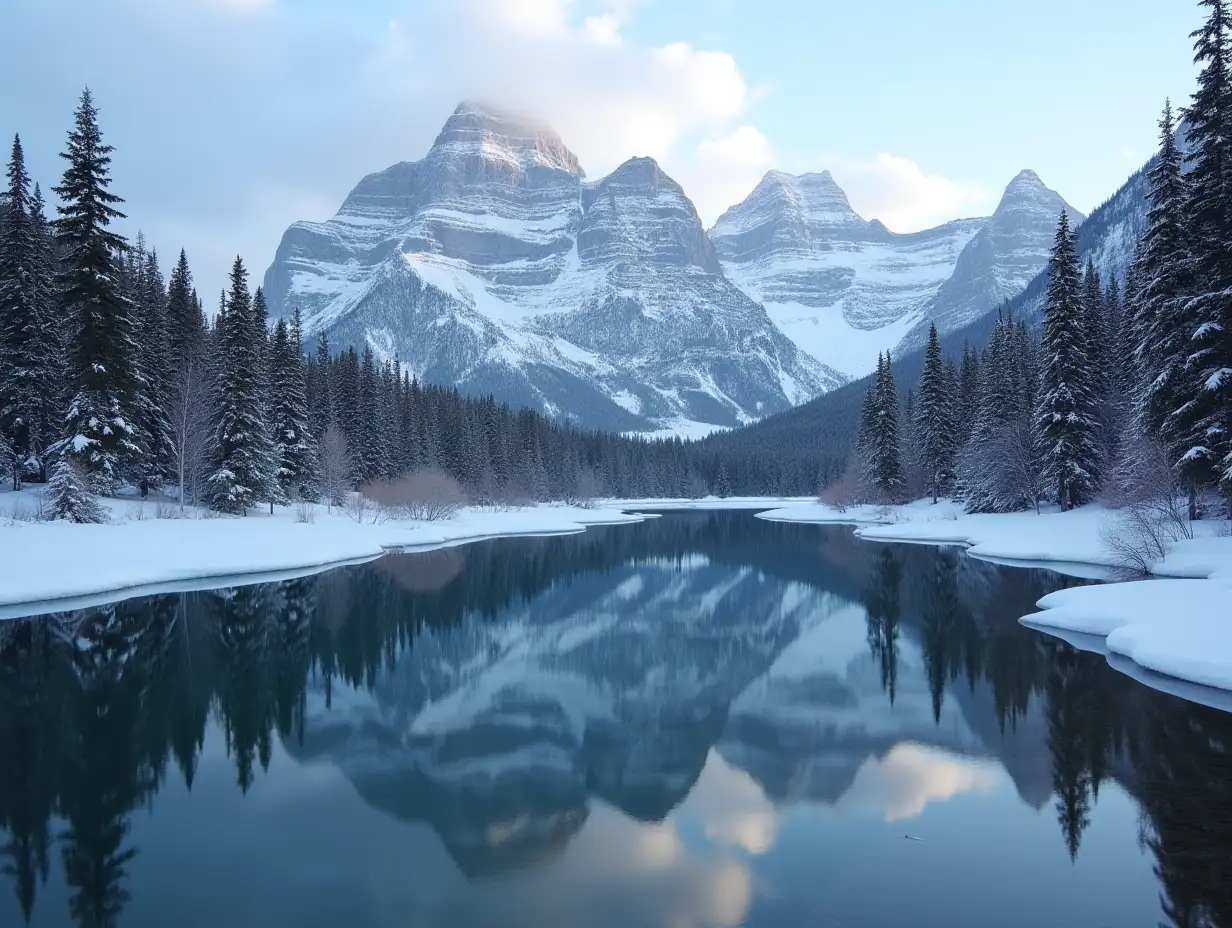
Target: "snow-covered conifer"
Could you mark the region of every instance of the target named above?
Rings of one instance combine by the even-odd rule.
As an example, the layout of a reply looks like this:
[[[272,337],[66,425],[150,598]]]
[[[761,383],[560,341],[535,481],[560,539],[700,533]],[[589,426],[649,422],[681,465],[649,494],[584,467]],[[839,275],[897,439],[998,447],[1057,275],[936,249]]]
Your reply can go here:
[[[1092,388],[1079,266],[1068,215],[1062,211],[1048,267],[1048,286],[1045,300],[1042,351],[1041,389],[1038,413],[1038,425],[1043,454],[1044,472],[1056,491],[1058,503],[1065,510],[1092,500],[1100,484],[1097,399]]]
[[[51,519],[77,523],[94,524],[107,522],[106,513],[93,494],[82,466],[67,454],[61,454],[53,468],[51,478],[45,491],[50,505]]]
[[[117,259],[128,249],[123,237],[107,229],[113,219],[124,218],[115,206],[123,200],[108,190],[111,147],[103,143],[91,94],[86,90],[82,95],[64,157],[69,163],[60,185],[54,188],[60,200],[57,234],[62,253],[61,271],[56,281],[63,313],[72,315],[71,380],[73,393],[65,419],[65,449],[84,465],[95,492],[113,492],[126,466],[143,454],[135,424],[135,403],[138,385],[131,305],[118,288]]]

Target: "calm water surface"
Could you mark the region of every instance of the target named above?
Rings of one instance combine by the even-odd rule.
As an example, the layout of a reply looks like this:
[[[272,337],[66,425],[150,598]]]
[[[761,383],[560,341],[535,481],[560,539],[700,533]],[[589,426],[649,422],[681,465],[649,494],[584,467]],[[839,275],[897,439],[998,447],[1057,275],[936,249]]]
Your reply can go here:
[[[988,566],[952,550],[861,544],[847,529],[769,524],[744,513],[684,514],[557,539],[510,540],[384,560],[288,583],[138,599],[101,609],[0,623],[0,926],[174,926],[612,926],[1232,926],[1232,716],[1145,689],[1092,656],[1016,624],[1040,595],[1071,582],[1047,572]]]

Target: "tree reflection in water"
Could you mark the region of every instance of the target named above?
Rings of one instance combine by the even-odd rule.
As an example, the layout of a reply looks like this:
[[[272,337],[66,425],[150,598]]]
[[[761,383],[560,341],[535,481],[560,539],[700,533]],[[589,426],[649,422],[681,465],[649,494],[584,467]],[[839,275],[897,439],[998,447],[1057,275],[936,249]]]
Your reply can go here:
[[[413,700],[432,688],[427,657],[443,666],[450,650],[472,645],[512,615],[544,617],[582,611],[638,617],[640,564],[699,565],[703,586],[680,599],[682,624],[639,637],[622,625],[554,660],[614,688],[642,685],[646,663],[712,681],[698,701],[662,712],[654,732],[634,739],[616,725],[589,730],[580,761],[590,770],[585,786],[527,781],[499,799],[501,822],[538,808],[543,825],[496,849],[485,844],[496,810],[370,793],[365,799],[433,819],[454,836],[447,843],[467,873],[530,864],[569,841],[584,822],[587,794],[602,797],[640,821],[660,820],[689,793],[710,750],[724,737],[732,701],[800,631],[796,618],[783,618],[784,585],[794,584],[864,608],[869,648],[887,701],[899,699],[900,642],[918,643],[933,719],[940,724],[945,701],[988,688],[1000,732],[1011,731],[1035,709],[1046,721],[1052,795],[1062,843],[1077,860],[1104,781],[1116,780],[1141,806],[1141,842],[1155,858],[1163,919],[1179,928],[1232,925],[1232,716],[1147,690],[1109,668],[1104,660],[1024,629],[1016,621],[1042,594],[1069,582],[1049,573],[981,565],[952,549],[868,546],[841,529],[775,525],[732,514],[692,514],[556,539],[503,541],[381,561],[284,583],[142,598],[96,609],[0,623],[0,859],[6,880],[28,920],[58,860],[75,924],[97,928],[119,925],[129,899],[127,868],[141,850],[130,836],[133,811],[153,806],[169,775],[192,789],[208,727],[217,720],[241,791],[247,792],[268,766],[278,738],[297,757],[322,749],[308,718],[310,692],[329,706],[339,686]],[[538,722],[547,744],[574,751],[561,740],[559,708],[529,699],[515,711]],[[513,730],[489,717],[486,732],[456,732],[430,750],[467,752],[469,738],[514,738]],[[691,603],[718,588],[729,591],[722,610],[690,624]],[[422,675],[407,677],[417,659],[425,661]]]

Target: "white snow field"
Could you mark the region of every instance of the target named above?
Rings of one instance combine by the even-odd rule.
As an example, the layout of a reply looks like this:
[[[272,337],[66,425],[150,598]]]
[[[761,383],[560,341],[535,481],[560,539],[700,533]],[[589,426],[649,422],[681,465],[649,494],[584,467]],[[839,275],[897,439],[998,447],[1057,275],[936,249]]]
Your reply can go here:
[[[256,508],[243,518],[208,515],[189,508],[185,518],[158,518],[159,504],[128,499],[104,499],[112,523],[95,525],[22,521],[13,515],[36,511],[36,490],[18,492],[0,492],[0,619],[99,605],[133,596],[181,590],[227,587],[289,578],[378,557],[391,550],[422,550],[499,537],[567,534],[584,531],[587,526],[638,522],[644,517],[625,511],[639,509],[765,509],[804,501],[790,498],[672,499],[607,501],[590,508],[552,504],[511,508],[469,507],[450,519],[428,522],[390,520],[373,524],[371,513],[360,524],[336,507],[314,506],[312,522],[300,523],[292,507],[276,507],[274,515]],[[162,503],[163,510],[175,510],[175,503]]]
[[[1078,647],[1107,653],[1110,664],[1151,686],[1204,703],[1232,709],[1232,702],[1222,693],[1201,692],[1204,686],[1232,692],[1232,537],[1226,537],[1228,522],[1208,521],[1195,524],[1195,538],[1179,541],[1152,570],[1157,579],[1079,587],[1053,593],[1039,600],[1040,612],[1023,618],[1024,624],[1063,637]],[[759,517],[777,521],[858,525],[857,534],[864,539],[887,542],[965,545],[971,555],[994,562],[1048,568],[1061,573],[1093,579],[1111,579],[1117,563],[1101,539],[1106,530],[1115,528],[1117,513],[1097,505],[1064,513],[1051,509],[1040,514],[968,515],[953,501],[932,502],[926,500],[899,507],[859,506],[842,511],[817,502],[759,513]],[[1197,687],[1177,686],[1176,679]]]

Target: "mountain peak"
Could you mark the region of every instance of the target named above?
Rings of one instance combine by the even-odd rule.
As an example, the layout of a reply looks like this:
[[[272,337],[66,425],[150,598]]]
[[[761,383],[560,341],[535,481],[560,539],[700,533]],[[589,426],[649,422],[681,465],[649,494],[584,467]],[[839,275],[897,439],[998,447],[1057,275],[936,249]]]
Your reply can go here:
[[[445,124],[432,147],[431,154],[441,157],[478,154],[485,159],[515,163],[525,169],[535,166],[553,168],[581,177],[585,175],[576,156],[565,145],[558,134],[544,122],[487,104],[465,99],[456,108]]]
[[[1046,212],[1055,219],[1065,209],[1077,224],[1086,217],[1067,203],[1060,194],[1048,187],[1035,171],[1026,168],[1017,174],[1006,187],[1000,202],[994,214],[994,219],[1006,213],[1025,210]]]

